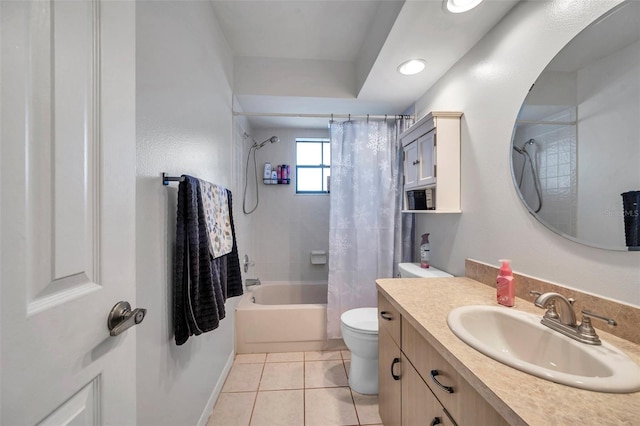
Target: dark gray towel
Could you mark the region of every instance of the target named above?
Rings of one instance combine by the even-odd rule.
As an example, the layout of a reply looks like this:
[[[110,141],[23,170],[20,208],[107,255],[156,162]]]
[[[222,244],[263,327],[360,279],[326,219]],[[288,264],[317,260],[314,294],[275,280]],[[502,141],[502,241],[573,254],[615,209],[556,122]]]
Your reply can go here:
[[[203,205],[198,179],[187,175],[183,175],[184,180],[179,183],[176,237],[176,250],[173,291],[174,307],[174,332],[176,344],[181,345],[192,335],[196,335],[216,329],[226,313],[224,305],[227,297],[242,294],[242,282],[232,217],[233,249],[231,253],[216,259],[211,258]],[[231,215],[231,194],[229,191],[229,207]]]
[[[240,264],[236,241],[236,237],[234,224],[232,202],[232,195],[231,191],[227,190],[229,206],[229,210],[233,242],[233,247],[231,252],[223,257],[227,259],[226,285],[224,288],[226,298],[238,296],[243,294],[243,289]]]

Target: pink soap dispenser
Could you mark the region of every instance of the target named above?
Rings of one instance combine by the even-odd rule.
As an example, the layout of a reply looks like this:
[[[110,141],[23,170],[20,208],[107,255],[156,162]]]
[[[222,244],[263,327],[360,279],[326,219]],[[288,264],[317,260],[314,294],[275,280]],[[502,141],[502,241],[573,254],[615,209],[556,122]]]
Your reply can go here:
[[[502,265],[500,269],[499,274],[497,277],[497,302],[502,305],[510,307],[514,306],[515,300],[515,292],[514,277],[512,276],[512,272],[510,264],[511,261],[507,259],[501,259]]]

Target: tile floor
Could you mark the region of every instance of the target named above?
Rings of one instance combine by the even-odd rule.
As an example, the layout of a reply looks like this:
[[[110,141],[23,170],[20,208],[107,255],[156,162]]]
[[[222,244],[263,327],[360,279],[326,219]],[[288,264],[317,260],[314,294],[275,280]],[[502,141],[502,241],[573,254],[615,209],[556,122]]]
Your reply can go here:
[[[307,352],[244,354],[237,355],[231,370],[206,426],[271,426],[288,425],[303,426],[382,425],[378,412],[378,403],[377,396],[363,395],[351,390],[348,385],[348,375],[351,354],[347,351],[326,351],[322,352]]]

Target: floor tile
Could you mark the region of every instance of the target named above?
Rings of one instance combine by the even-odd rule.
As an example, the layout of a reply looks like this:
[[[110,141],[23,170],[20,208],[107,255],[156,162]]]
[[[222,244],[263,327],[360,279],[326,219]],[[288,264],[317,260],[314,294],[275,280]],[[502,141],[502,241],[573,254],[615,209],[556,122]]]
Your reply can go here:
[[[207,423],[207,426],[248,426],[250,421],[253,408],[254,401],[256,397],[256,392],[243,392],[239,393],[222,393],[220,394],[213,411]]]
[[[300,362],[293,362],[289,363],[269,363],[265,364],[259,388],[260,391],[267,390],[300,389],[304,389],[304,363]]]
[[[342,350],[340,351],[342,356],[343,360],[350,360],[351,358],[351,352],[348,350]]]
[[[319,361],[305,362],[304,381],[305,379],[305,388],[340,387],[343,386],[348,386],[347,376],[345,372],[343,361]]]
[[[234,363],[223,387],[221,392],[237,392],[256,391],[258,388],[264,364],[236,364]]]
[[[351,395],[349,387],[340,387],[338,388],[332,388],[310,389],[305,390],[305,412],[306,426],[349,425],[358,425],[358,420]]]
[[[350,369],[350,365],[351,361],[349,360],[345,360],[344,363],[345,368],[347,377],[349,376]]]
[[[276,425],[289,426],[304,426],[304,390],[294,390],[270,391],[259,392],[256,400],[251,421],[251,426],[272,426]]]
[[[342,357],[340,351],[310,351],[304,353],[304,357],[305,361],[310,361],[331,360],[342,360]]]
[[[378,395],[366,395],[360,394],[352,390],[352,394],[355,404],[360,424],[363,425],[368,425],[381,424],[382,421],[379,415],[378,406]]]
[[[235,359],[235,363],[237,364],[244,363],[264,363],[265,361],[266,354],[264,353],[261,353],[257,354],[237,354]]]
[[[277,362],[291,362],[304,361],[304,352],[287,352],[285,353],[268,353],[266,359],[266,363]]]

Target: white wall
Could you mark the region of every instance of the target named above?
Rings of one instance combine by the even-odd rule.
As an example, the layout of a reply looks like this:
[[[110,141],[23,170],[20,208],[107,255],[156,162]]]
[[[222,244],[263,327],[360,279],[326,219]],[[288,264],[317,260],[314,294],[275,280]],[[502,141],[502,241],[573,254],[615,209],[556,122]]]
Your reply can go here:
[[[417,235],[430,231],[432,264],[457,275],[464,275],[464,258],[472,258],[498,266],[499,258],[512,258],[515,271],[539,277],[553,282],[640,306],[640,260],[638,252],[614,252],[584,246],[565,239],[547,229],[528,213],[517,194],[510,175],[510,142],[516,117],[529,88],[556,53],[581,30],[619,1],[590,2],[556,1],[550,2],[521,2],[429,91],[416,102],[416,113],[421,116],[432,110],[458,110],[464,112],[462,123],[462,215],[417,215]]]
[[[137,7],[137,303],[149,310],[142,329],[138,329],[137,370],[138,425],[187,425],[204,424],[224,379],[225,370],[232,360],[234,348],[234,308],[238,298],[231,299],[226,303],[227,315],[218,329],[190,339],[182,346],[175,346],[172,330],[172,286],[177,196],[177,182],[165,187],[161,183],[160,174],[164,171],[173,175],[188,174],[234,189],[234,162],[239,156],[232,143],[231,80],[232,55],[219,29],[210,2],[139,1]],[[234,190],[234,215],[238,216],[240,198]]]
[[[260,142],[274,135],[280,138],[279,143],[266,145],[257,152],[259,204],[256,210],[252,215],[251,244],[247,252],[256,265],[249,270],[248,277],[258,277],[264,281],[326,281],[328,277],[328,265],[311,265],[310,260],[311,250],[325,250],[328,254],[329,244],[329,194],[314,194],[296,195],[295,190],[296,138],[308,137],[319,138],[329,138],[329,130],[281,129],[261,129],[253,137]],[[291,183],[287,185],[264,185],[261,180],[264,162],[269,162],[273,165],[284,164],[291,165]],[[252,159],[249,165],[249,190],[255,189]],[[255,193],[248,191],[247,200],[247,211],[255,206]],[[252,142],[246,141],[247,146]]]

